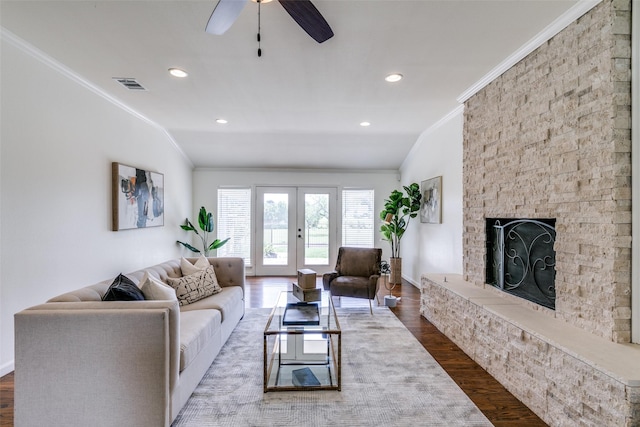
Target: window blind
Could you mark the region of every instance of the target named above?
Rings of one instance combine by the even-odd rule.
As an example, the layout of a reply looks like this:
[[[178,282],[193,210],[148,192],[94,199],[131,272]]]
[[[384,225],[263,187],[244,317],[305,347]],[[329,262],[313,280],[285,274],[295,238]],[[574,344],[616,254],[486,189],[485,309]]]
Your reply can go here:
[[[252,266],[251,251],[251,188],[220,188],[218,191],[218,210],[217,233],[218,238],[222,240],[230,236],[230,240],[225,245],[218,249],[217,256],[240,257],[244,258],[246,266]]]
[[[374,247],[375,218],[374,209],[374,190],[370,189],[344,189],[342,192],[343,203],[342,222],[342,246],[361,247]]]

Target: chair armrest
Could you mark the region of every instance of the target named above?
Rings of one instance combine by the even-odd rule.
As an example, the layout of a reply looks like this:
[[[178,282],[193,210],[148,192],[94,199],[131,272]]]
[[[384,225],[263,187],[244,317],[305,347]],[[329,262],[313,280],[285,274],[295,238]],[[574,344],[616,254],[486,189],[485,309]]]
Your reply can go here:
[[[330,285],[331,281],[332,281],[340,275],[337,271],[332,271],[323,274],[323,286],[324,290],[330,290]]]

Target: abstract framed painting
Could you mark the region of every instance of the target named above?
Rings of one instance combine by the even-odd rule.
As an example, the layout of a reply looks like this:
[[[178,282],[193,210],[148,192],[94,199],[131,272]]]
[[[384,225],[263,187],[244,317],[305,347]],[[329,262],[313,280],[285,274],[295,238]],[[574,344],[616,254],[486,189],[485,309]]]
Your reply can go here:
[[[421,200],[420,219],[421,223],[442,223],[442,176],[438,176],[421,182],[422,202]]]
[[[163,226],[164,224],[164,175],[160,173],[149,171],[139,168],[113,162],[112,167],[112,231]]]

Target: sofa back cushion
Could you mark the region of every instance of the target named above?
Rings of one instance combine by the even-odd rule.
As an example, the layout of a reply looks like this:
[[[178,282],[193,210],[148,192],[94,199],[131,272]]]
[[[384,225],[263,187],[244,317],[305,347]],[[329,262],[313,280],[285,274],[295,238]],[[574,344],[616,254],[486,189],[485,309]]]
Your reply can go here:
[[[69,302],[92,301],[101,301],[107,290],[113,281],[113,278],[99,282],[96,284],[81,288],[49,299],[48,302]],[[177,278],[182,276],[179,259],[171,260],[140,270],[130,273],[125,274],[131,281],[137,285],[143,277],[146,272],[161,281],[166,283],[169,277]]]

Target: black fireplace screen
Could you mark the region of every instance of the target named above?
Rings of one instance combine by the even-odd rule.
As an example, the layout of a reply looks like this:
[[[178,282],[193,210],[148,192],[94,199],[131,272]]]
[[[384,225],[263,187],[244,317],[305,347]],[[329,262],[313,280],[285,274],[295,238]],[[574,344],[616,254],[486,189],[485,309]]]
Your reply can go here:
[[[554,245],[556,236],[554,219],[495,219],[487,219],[487,282],[509,293],[536,303],[551,309],[555,309],[555,254]]]

